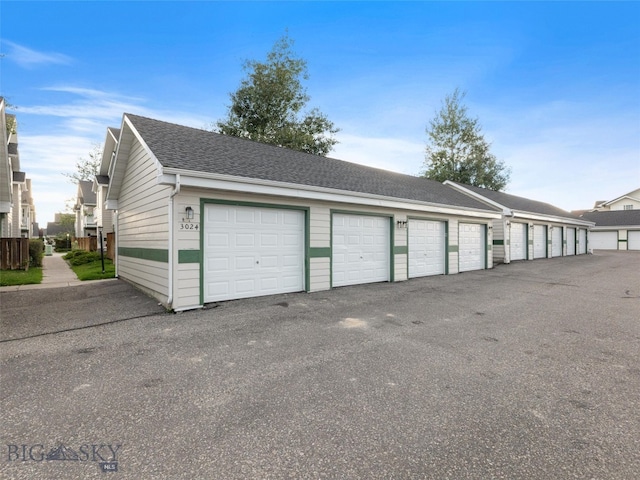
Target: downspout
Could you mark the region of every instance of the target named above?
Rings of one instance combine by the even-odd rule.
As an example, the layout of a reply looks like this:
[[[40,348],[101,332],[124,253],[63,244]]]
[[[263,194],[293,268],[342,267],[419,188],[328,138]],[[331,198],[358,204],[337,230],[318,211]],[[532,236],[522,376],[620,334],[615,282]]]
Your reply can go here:
[[[175,186],[170,195],[168,207],[169,209],[168,215],[169,219],[168,256],[168,290],[167,308],[172,310],[173,296],[173,269],[174,247],[173,249],[174,237],[173,221],[174,213],[174,198],[180,191],[180,174],[176,174],[175,182]]]
[[[118,252],[119,238],[119,224],[118,220],[119,216],[119,210],[114,210],[114,223],[115,237],[114,235],[115,241],[115,248],[113,249],[113,253],[115,256],[115,277],[118,278],[118,274],[119,256]]]

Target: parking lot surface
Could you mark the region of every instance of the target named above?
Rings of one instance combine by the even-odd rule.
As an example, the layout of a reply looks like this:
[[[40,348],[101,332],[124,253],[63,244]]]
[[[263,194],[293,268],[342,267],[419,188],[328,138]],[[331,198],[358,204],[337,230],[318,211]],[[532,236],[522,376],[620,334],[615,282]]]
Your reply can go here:
[[[585,256],[520,262],[486,271],[417,279],[402,283],[363,285],[310,294],[301,293],[227,302],[183,314],[162,313],[153,302],[121,282],[105,284],[121,290],[108,294],[94,289],[90,303],[81,289],[63,306],[34,301],[27,292],[1,293],[3,324],[0,363],[0,433],[1,437],[0,478],[15,479],[280,479],[284,478],[403,479],[637,479],[640,469],[640,253],[608,252]],[[47,319],[47,311],[67,311],[73,322],[50,323],[36,335],[18,321],[21,301],[33,303],[23,314]],[[98,322],[91,320],[102,304],[109,306]],[[112,297],[123,299],[119,310]]]

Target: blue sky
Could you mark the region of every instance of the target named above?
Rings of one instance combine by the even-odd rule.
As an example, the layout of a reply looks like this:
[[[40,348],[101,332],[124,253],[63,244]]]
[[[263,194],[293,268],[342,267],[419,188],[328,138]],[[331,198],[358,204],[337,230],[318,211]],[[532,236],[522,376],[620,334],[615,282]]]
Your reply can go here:
[[[240,85],[243,60],[264,58],[276,40],[288,31],[298,55],[307,61],[310,77],[306,84],[311,99],[309,106],[320,108],[341,130],[332,157],[415,175],[423,169],[426,126],[444,97],[458,87],[467,92],[465,101],[471,116],[478,117],[494,154],[513,169],[507,192],[554,204],[567,210],[591,207],[594,201],[615,198],[640,186],[640,3],[622,2],[160,2],[36,2],[3,0],[0,4],[0,94],[17,107],[22,169],[32,178],[38,221],[43,227],[76,191],[61,172],[72,172],[79,157],[87,157],[94,144],[104,142],[107,126],[120,126],[123,111],[197,127],[207,127],[225,115],[230,93]]]

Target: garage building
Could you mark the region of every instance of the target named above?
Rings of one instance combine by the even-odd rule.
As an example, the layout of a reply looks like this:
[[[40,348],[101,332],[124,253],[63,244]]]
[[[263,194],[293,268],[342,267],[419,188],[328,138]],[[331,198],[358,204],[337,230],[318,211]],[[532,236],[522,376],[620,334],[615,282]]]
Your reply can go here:
[[[495,264],[521,260],[530,260],[584,254],[588,252],[589,230],[594,224],[591,220],[579,217],[550,204],[487,189],[446,181],[444,184],[502,211],[502,218],[493,220],[493,260]]]
[[[317,291],[355,284],[402,281],[417,276],[451,274],[493,266],[492,222],[502,217],[497,209],[441,183],[251,141],[125,113],[114,152],[104,152],[101,173],[108,172],[109,182],[106,207],[114,211],[117,275],[158,298],[166,307],[179,310],[202,307],[205,303],[288,292]]]
[[[589,244],[590,249],[594,251],[601,250],[640,250],[640,209],[632,209],[628,210],[614,210],[587,212],[582,215],[584,219],[595,222],[595,226],[591,230],[589,234],[590,239]]]

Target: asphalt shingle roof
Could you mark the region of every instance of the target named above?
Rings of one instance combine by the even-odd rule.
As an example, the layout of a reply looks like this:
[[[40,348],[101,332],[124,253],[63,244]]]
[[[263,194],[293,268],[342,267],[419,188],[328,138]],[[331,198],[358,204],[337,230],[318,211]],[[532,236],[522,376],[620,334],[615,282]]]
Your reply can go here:
[[[96,204],[96,194],[92,190],[93,183],[90,181],[86,181],[82,180],[78,182],[81,193],[82,199],[82,204],[89,205]]]
[[[462,184],[458,184],[467,189],[512,210],[562,217],[572,219],[579,219],[579,217],[569,212],[550,204],[522,197],[478,187]]]
[[[617,210],[613,211],[603,211],[587,212],[582,215],[582,218],[596,223],[596,227],[609,226],[640,226],[640,210]]]
[[[487,210],[495,209],[438,182],[361,165],[327,157],[313,155],[253,141],[169,123],[130,114],[126,114],[149,148],[164,167],[289,183],[298,185],[311,186],[439,204]]]

